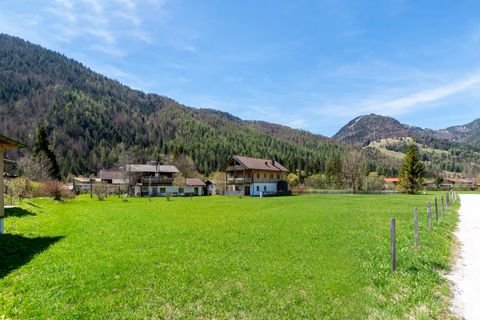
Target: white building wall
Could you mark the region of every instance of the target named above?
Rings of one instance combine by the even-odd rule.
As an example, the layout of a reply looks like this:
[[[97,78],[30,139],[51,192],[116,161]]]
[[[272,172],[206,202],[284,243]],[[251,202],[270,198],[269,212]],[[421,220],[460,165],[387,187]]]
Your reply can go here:
[[[184,194],[187,193],[191,194],[195,194],[195,188],[198,188],[198,195],[203,195],[203,187],[199,186],[198,187],[192,186],[185,186],[184,189]]]
[[[141,186],[137,186],[137,184],[134,188],[134,195],[137,196],[141,196]]]
[[[276,193],[277,191],[277,182],[272,182],[274,183],[255,183],[251,184],[250,193],[250,195],[255,196],[260,196],[260,192],[264,193],[262,194],[269,193]]]

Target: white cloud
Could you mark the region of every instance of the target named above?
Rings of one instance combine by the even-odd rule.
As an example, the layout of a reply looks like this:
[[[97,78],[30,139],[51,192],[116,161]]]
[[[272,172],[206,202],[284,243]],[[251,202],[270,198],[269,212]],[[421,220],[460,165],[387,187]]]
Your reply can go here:
[[[313,108],[307,110],[313,114],[324,116],[353,117],[362,114],[374,113],[392,116],[397,116],[429,109],[434,109],[443,108],[446,102],[462,99],[463,96],[478,92],[480,85],[480,73],[474,73],[453,81],[425,89],[416,91],[413,89],[398,88],[386,89],[382,92],[372,93],[370,97],[361,98],[355,97],[350,97],[346,100],[332,101],[325,101]],[[400,95],[399,91],[405,92]]]
[[[437,87],[431,89],[418,92],[399,98],[388,101],[383,104],[384,107],[396,114],[404,113],[409,111],[414,107],[420,104],[437,101],[480,85],[480,74],[474,74],[476,75],[466,77],[462,79]]]
[[[120,40],[126,37],[133,38],[148,43],[152,42],[151,37],[147,31],[143,29],[142,20],[137,11],[137,5],[135,0],[117,0],[113,2],[105,0],[83,0],[74,2],[69,0],[54,0],[45,10],[53,15],[56,21],[51,27],[56,38],[62,41],[68,42],[80,40],[88,43],[88,47],[112,56],[116,58],[120,58],[126,56],[126,51],[121,49]]]

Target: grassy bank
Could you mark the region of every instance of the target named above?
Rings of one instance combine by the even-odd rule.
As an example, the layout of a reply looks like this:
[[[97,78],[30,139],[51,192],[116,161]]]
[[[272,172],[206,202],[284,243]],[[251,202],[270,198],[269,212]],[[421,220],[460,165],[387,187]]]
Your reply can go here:
[[[206,197],[163,199],[131,199],[127,202],[111,197],[103,201],[82,197],[59,204],[45,198],[23,203],[23,209],[7,212],[6,227],[9,234],[0,238],[0,314],[12,319],[51,318],[58,319],[219,318],[276,319],[280,318],[373,319],[413,318],[418,319],[448,318],[448,285],[441,275],[449,266],[449,252],[456,215],[451,212],[434,224],[434,232],[427,231],[426,201],[434,199],[432,194],[415,196],[393,195],[321,195],[269,198]],[[390,271],[389,248],[389,217],[396,217],[398,240],[398,268],[396,272]],[[420,215],[420,247],[413,247],[413,207],[418,207]]]

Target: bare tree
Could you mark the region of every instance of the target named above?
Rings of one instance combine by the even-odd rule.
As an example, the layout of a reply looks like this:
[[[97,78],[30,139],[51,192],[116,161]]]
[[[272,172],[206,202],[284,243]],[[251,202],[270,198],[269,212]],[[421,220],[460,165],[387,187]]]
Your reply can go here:
[[[184,177],[198,177],[199,175],[195,164],[193,160],[188,156],[184,154],[179,154],[181,155],[178,155],[173,164],[177,167],[178,170],[182,173]]]
[[[36,157],[27,156],[20,158],[17,162],[17,166],[19,171],[21,175],[25,176],[33,180],[41,181],[45,181],[51,179],[51,162],[43,151],[40,151]]]
[[[186,180],[182,173],[181,172],[176,174],[172,184],[175,186],[180,187],[184,187],[186,183]]]
[[[124,192],[126,193],[128,192],[130,180],[134,180],[137,181],[132,176],[133,174],[127,171],[127,166],[128,164],[132,164],[133,158],[133,157],[130,151],[126,150],[125,146],[122,142],[119,147],[119,158],[117,162],[117,167],[120,168],[122,176]]]
[[[357,150],[352,150],[346,155],[342,162],[342,175],[348,186],[352,188],[354,194],[356,193],[359,186],[362,180],[364,173],[364,158],[361,152]]]

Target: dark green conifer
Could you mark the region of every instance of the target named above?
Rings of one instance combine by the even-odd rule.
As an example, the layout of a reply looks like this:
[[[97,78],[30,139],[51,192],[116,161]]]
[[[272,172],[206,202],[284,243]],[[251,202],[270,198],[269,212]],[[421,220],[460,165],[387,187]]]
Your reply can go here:
[[[400,172],[400,185],[404,193],[415,194],[422,186],[424,178],[424,165],[420,158],[417,146],[413,143],[410,143],[405,154]]]

